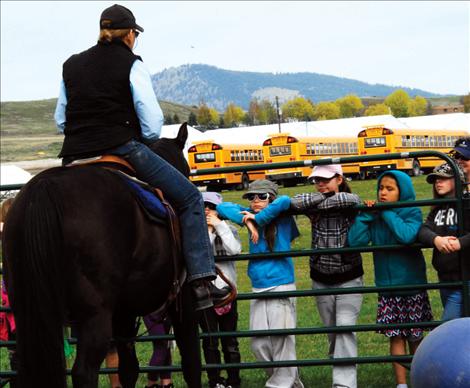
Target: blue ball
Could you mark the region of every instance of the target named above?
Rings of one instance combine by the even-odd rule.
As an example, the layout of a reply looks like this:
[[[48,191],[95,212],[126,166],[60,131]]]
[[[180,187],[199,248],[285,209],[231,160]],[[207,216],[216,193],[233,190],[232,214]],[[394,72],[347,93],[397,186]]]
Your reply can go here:
[[[413,388],[457,388],[470,387],[470,318],[461,318],[446,322],[433,330],[427,335],[419,346],[413,358],[411,366],[411,383]]]

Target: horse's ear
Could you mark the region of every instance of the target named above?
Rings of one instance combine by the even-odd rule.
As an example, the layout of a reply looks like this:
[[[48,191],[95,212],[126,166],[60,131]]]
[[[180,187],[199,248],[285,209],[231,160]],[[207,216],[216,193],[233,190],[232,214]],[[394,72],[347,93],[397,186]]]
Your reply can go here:
[[[181,149],[183,149],[186,143],[188,136],[187,122],[184,122],[180,127],[178,134],[176,138],[177,143],[179,144]]]

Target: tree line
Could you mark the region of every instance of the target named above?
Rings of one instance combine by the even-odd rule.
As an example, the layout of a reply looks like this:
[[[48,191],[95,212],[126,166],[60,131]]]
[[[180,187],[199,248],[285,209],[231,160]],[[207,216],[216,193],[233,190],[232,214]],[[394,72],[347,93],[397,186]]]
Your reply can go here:
[[[333,101],[324,101],[316,103],[309,99],[298,96],[286,101],[280,106],[279,117],[281,122],[306,121],[314,121],[390,114],[396,117],[407,117],[431,114],[431,104],[424,97],[418,96],[411,98],[406,91],[399,89],[389,95],[381,102],[372,103],[365,106],[362,100],[356,95],[350,94]],[[276,106],[269,100],[252,99],[247,111],[230,102],[224,112],[220,113],[203,102],[197,108],[196,112],[191,112],[188,121],[189,125],[207,128],[230,128],[230,127],[273,124],[278,122],[278,112]],[[470,110],[470,94],[461,98],[466,112]],[[179,118],[175,113],[174,117],[165,117],[165,124],[180,123]]]

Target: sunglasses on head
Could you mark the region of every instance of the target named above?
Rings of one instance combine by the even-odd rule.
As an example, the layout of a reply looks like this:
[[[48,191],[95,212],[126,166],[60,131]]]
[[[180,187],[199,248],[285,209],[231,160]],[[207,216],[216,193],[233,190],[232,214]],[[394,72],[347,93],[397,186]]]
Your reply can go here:
[[[212,203],[208,202],[204,202],[204,207],[209,209],[210,210],[216,210],[216,205]]]
[[[257,199],[261,201],[265,201],[269,199],[269,193],[264,193],[260,194],[247,194],[246,197],[249,201],[253,201]]]

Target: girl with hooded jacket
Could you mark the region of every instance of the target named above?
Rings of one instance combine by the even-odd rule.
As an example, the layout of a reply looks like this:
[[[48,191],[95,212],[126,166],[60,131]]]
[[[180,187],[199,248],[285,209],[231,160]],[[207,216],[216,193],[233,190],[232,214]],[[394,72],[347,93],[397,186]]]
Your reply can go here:
[[[401,250],[383,250],[374,252],[373,256],[374,260],[375,282],[377,286],[392,286],[416,284],[422,284],[427,282],[424,257],[420,249],[406,246],[415,242],[422,223],[422,213],[418,207],[391,208],[379,212],[364,211],[359,214],[349,231],[348,239],[350,246],[366,246],[371,241],[373,245],[388,245],[401,244],[405,245]],[[382,324],[413,323],[423,322],[432,320],[431,308],[428,296],[426,291],[405,290],[407,291],[391,291],[379,293],[378,300],[377,323]],[[377,189],[377,197],[379,202],[390,202],[415,200],[415,193],[410,176],[400,171],[391,170],[379,175]],[[390,338],[390,355],[406,355],[406,342],[413,355],[423,337],[423,329],[418,328],[392,329],[379,330],[379,332]],[[398,363],[393,363],[394,370],[397,384],[397,388],[406,388],[406,369]],[[375,201],[366,201],[366,205],[370,207],[374,206]]]

